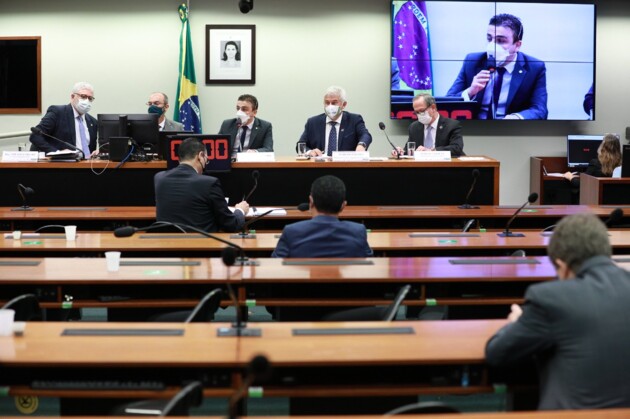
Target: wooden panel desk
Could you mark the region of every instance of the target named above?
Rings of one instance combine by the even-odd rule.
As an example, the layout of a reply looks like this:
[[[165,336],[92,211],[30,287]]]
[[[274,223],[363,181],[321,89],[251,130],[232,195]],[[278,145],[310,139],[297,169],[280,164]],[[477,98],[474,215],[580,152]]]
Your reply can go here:
[[[335,175],[343,179],[346,184],[348,201],[356,205],[460,205],[466,195],[472,180],[472,169],[478,169],[480,174],[471,202],[476,204],[499,205],[499,162],[485,156],[483,160],[463,161],[456,158],[449,162],[422,162],[393,160],[349,163],[304,161],[296,161],[294,157],[277,157],[274,163],[234,163],[230,173],[217,175],[220,179],[226,195],[235,202],[250,191],[253,185],[252,172],[257,169],[260,174],[258,189],[250,199],[252,205],[267,206],[294,206],[307,201],[312,181],[325,174]],[[165,161],[142,163],[125,163],[122,168],[116,170],[113,162],[101,176],[94,175],[89,169],[102,170],[106,162],[83,161],[75,163],[0,163],[0,175],[4,181],[0,185],[0,207],[22,204],[15,186],[20,183],[33,188],[36,192],[30,201],[31,206],[97,206],[120,205],[151,205],[155,203],[153,181],[154,173],[165,169]],[[418,185],[424,185],[420,194]]]
[[[362,206],[346,206],[340,215],[341,219],[359,222],[371,229],[461,229],[467,220],[473,218],[479,221],[473,227],[496,228],[503,228],[508,220],[516,210],[516,206],[482,206],[478,209],[463,210],[453,206],[396,206],[390,205]],[[12,211],[13,207],[0,207],[0,223],[4,230],[12,231],[18,229],[28,231],[45,225],[56,224],[76,224],[80,230],[101,230],[129,224],[140,227],[149,225],[155,221],[155,207],[151,206],[107,206],[103,207],[34,207],[33,211]],[[564,216],[577,213],[591,212],[606,220],[614,207],[609,206],[585,205],[530,205],[522,212],[514,223],[514,228],[537,228],[542,229],[555,223]],[[257,230],[272,230],[279,231],[288,223],[310,218],[312,213],[299,211],[293,207],[286,207],[287,214],[282,216],[267,216],[255,222],[251,227]],[[626,219],[622,222],[630,222],[630,210],[626,210]]]
[[[595,177],[585,174],[580,174],[580,204],[601,205],[605,204],[610,205],[630,205],[630,178],[601,178]]]
[[[538,193],[539,197],[535,204],[578,204],[578,198],[577,191],[573,191],[570,183],[564,177],[549,176],[545,173],[564,173],[569,171],[566,157],[538,157],[532,156],[530,159],[530,192],[534,192]]]
[[[531,283],[555,279],[555,271],[546,257],[520,258],[484,258],[435,257],[431,258],[380,258],[333,260],[291,260],[289,265],[280,259],[257,259],[258,266],[233,267],[228,270],[218,258],[188,259],[171,258],[149,259],[124,258],[119,272],[107,272],[104,258],[32,258],[14,259],[0,258],[0,300],[5,301],[18,294],[32,292],[39,296],[44,308],[67,308],[104,307],[112,308],[173,307],[191,307],[209,290],[224,286],[228,281],[236,288],[240,306],[359,306],[388,304],[399,287],[407,283],[413,284],[413,290],[403,304],[412,307],[422,307],[426,305],[501,306],[522,302],[524,290]],[[113,301],[102,298],[108,296],[124,297]],[[230,305],[226,299],[222,305]],[[445,292],[445,285],[451,285]]]
[[[494,391],[491,379],[484,365],[484,346],[489,337],[504,324],[504,320],[485,321],[326,323],[261,323],[254,325],[263,332],[260,338],[221,338],[216,336],[217,329],[228,326],[224,323],[198,324],[151,324],[150,329],[183,329],[182,336],[61,336],[63,330],[96,329],[147,329],[147,323],[60,323],[56,322],[28,323],[23,337],[0,337],[0,385],[9,386],[9,395],[32,395],[56,397],[169,397],[185,380],[202,380],[206,397],[227,397],[238,387],[244,368],[254,355],[263,354],[270,360],[274,373],[270,381],[262,385],[265,397],[332,397],[355,396],[363,397],[450,393],[455,394],[489,393]],[[128,390],[102,392],[96,389],[66,390],[33,389],[29,385],[36,380],[104,380],[114,376],[119,380],[158,379],[166,385],[166,390],[140,393]],[[380,332],[371,334],[295,335],[295,331],[312,332],[347,332],[352,329],[378,328]],[[462,385],[461,375],[465,367],[469,383]],[[384,340],[384,332],[400,332]]]
[[[199,257],[218,256],[226,245],[218,241],[193,233],[188,234],[174,233],[139,233],[127,238],[116,238],[112,232],[100,232],[92,233],[79,231],[75,241],[66,241],[64,235],[59,233],[42,233],[39,237],[23,232],[21,240],[4,237],[0,238],[0,254],[6,256],[100,256],[106,251],[122,251],[124,256],[195,256]],[[523,233],[526,237],[498,237],[497,231],[461,233],[457,232],[421,231],[375,231],[368,233],[368,241],[377,256],[392,256],[485,255],[504,256],[518,249],[524,249],[530,255],[545,255],[549,236],[538,231],[511,229]],[[233,238],[231,233],[217,233],[217,237],[230,241],[243,248],[247,256],[258,257],[269,257],[278,242],[280,233],[257,233],[255,238]],[[630,230],[610,230],[610,240],[616,254],[630,253]]]

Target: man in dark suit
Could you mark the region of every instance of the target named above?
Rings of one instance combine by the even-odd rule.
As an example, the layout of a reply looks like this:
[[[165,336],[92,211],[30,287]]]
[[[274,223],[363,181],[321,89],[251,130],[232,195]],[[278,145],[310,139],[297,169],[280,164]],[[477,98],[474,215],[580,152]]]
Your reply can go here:
[[[256,118],[258,107],[257,98],[252,95],[244,94],[238,98],[236,106],[236,118],[224,120],[219,130],[219,134],[224,135],[231,135],[231,144],[232,156],[235,157],[237,152],[273,152],[272,123]]]
[[[428,94],[417,94],[413,100],[413,107],[418,119],[409,126],[409,137],[404,150],[397,146],[397,152],[401,154],[409,154],[409,142],[415,143],[415,150],[420,151],[450,151],[452,157],[456,157],[464,155],[463,149],[464,145],[461,133],[461,125],[458,121],[440,115],[437,109],[435,98]],[[391,151],[394,156],[396,151]]]
[[[159,131],[184,131],[183,124],[166,118],[166,113],[170,107],[168,96],[162,92],[155,92],[151,94],[147,103],[148,109],[148,113],[154,113],[159,115],[158,123]]]
[[[486,345],[486,359],[491,366],[501,366],[525,361],[533,356],[537,360],[540,378],[540,409],[591,409],[621,407],[630,407],[630,313],[627,305],[630,300],[630,273],[616,265],[611,259],[611,248],[606,227],[595,215],[585,213],[565,217],[556,227],[548,247],[548,256],[558,272],[559,281],[536,284],[528,287],[523,308],[513,304],[508,324],[497,332]]]
[[[221,230],[230,232],[239,231],[243,225],[250,206],[244,201],[240,202],[233,213],[229,209],[219,180],[213,177],[202,175],[203,169],[207,163],[208,159],[205,146],[198,140],[194,138],[188,138],[183,141],[178,150],[178,155],[180,162],[178,166],[170,170],[157,173],[154,178],[156,202],[156,221],[162,221],[185,224],[210,232]]]
[[[51,105],[37,127],[44,133],[73,145],[83,151],[85,158],[89,158],[92,152],[97,149],[97,120],[88,114],[94,100],[94,89],[88,82],[79,82],[74,85],[71,95],[71,102],[67,105]],[[68,146],[47,136],[33,133],[30,137],[31,150],[35,151],[52,152],[69,148]]]
[[[332,156],[332,151],[365,151],[370,145],[372,138],[366,127],[361,115],[343,111],[347,105],[345,89],[337,86],[331,86],[326,91],[324,97],[324,107],[325,113],[309,118],[306,123],[304,131],[298,142],[306,143],[306,154],[312,156]]]
[[[464,60],[463,65],[454,83],[448,91],[446,96],[454,96],[481,103],[478,119],[547,119],[548,111],[547,106],[546,69],[545,62],[518,51],[522,45],[523,27],[519,18],[510,14],[499,14],[490,19],[487,34],[488,47],[486,52],[469,53]]]
[[[285,226],[281,236],[272,256],[285,258],[314,257],[371,257],[373,253],[367,241],[367,233],[364,225],[353,222],[339,220],[338,216],[346,204],[346,189],[342,180],[334,176],[327,175],[319,178],[313,182],[309,199],[310,208],[315,214],[311,220],[302,221]]]

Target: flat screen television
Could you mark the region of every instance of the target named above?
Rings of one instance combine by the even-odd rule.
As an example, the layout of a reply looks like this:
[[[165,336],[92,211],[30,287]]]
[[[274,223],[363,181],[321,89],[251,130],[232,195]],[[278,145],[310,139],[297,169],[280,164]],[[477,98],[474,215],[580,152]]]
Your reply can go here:
[[[109,142],[109,137],[130,137],[134,140],[141,146],[145,146],[149,148],[155,148],[157,153],[158,136],[159,130],[158,121],[159,115],[146,113],[146,114],[97,114],[98,124],[98,131],[99,145],[103,145]]]
[[[591,160],[597,158],[597,151],[603,140],[604,135],[567,135],[567,164],[569,168],[586,168]]]
[[[572,120],[594,120],[595,56],[596,12],[594,4],[469,1],[407,1],[391,0],[391,84],[390,117],[394,119],[416,119],[410,99],[417,93],[428,93],[436,97],[439,113],[458,119],[502,119],[504,115],[525,119]],[[492,84],[499,76],[505,53],[509,56],[506,74],[497,95],[502,105],[492,113]],[[462,93],[471,87],[473,77],[485,70],[488,89],[475,90],[472,97]],[[503,34],[505,14],[518,18],[515,29]],[[490,38],[489,33],[496,25],[489,25],[492,17],[502,15],[498,29]],[[464,98],[454,102],[445,98]]]
[[[177,153],[179,145],[187,138],[195,138],[202,142],[206,147],[208,158],[208,162],[203,172],[208,174],[215,173],[227,172],[231,171],[231,157],[229,147],[231,140],[231,135],[196,134],[184,133],[180,134],[167,136],[168,140],[167,151],[165,157],[167,164],[167,169],[171,169],[179,164],[179,159]]]

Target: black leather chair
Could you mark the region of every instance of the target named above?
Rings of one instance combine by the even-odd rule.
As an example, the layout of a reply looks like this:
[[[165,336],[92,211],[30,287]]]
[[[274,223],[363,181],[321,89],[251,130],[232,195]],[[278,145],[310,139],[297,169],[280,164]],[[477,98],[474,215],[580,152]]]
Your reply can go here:
[[[184,387],[174,396],[170,399],[152,399],[133,402],[119,406],[112,412],[111,416],[156,416],[160,417],[169,416],[189,416],[189,409],[200,405],[203,400],[203,388],[202,383],[198,381],[194,381]]]
[[[10,309],[15,310],[15,314],[14,321],[38,321],[43,319],[42,312],[37,297],[33,294],[24,294],[14,298],[3,305],[0,309]]]
[[[361,307],[330,313],[322,318],[323,321],[391,321],[395,318],[399,308],[405,298],[411,289],[411,285],[406,285],[400,288],[392,303],[388,306]]]
[[[418,402],[399,407],[388,412],[383,416],[390,416],[402,414],[422,414],[445,413],[460,413],[458,410],[441,402]]]
[[[178,322],[191,323],[198,322],[209,322],[214,319],[214,315],[218,309],[222,298],[223,292],[219,287],[206,294],[200,301],[193,310],[186,310],[163,313],[153,316],[148,320],[155,322]]]

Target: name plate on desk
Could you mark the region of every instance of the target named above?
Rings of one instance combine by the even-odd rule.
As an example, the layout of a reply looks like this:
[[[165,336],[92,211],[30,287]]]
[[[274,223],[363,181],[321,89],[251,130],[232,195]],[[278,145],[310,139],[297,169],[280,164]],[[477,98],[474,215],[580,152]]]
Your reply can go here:
[[[275,152],[242,152],[237,154],[236,158],[238,162],[275,162]]]
[[[38,151],[3,151],[2,156],[2,162],[38,162]]]
[[[368,151],[333,151],[332,156],[332,161],[337,162],[362,162],[370,160],[370,156]]]
[[[414,160],[417,161],[427,162],[436,161],[451,161],[451,155],[450,151],[415,151],[414,156]]]

